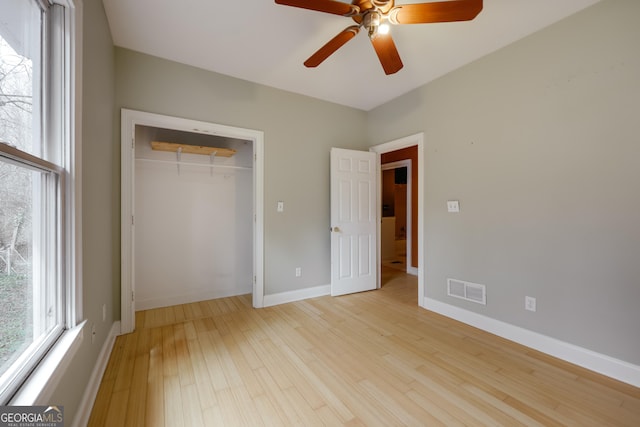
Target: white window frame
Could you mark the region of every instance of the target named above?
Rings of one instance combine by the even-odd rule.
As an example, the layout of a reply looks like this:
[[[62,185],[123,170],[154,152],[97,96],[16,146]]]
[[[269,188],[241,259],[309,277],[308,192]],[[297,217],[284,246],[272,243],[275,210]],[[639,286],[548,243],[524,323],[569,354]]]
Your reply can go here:
[[[59,151],[46,153],[51,162],[29,157],[18,150],[11,152],[11,147],[0,147],[5,157],[13,158],[20,163],[57,174],[60,180],[59,188],[62,196],[59,200],[61,213],[59,252],[60,276],[64,290],[64,328],[59,337],[29,374],[24,376],[22,384],[8,402],[12,405],[47,405],[75,354],[79,350],[83,337],[84,322],[79,322],[82,318],[81,219],[81,145],[79,137],[81,133],[82,0],[36,0],[45,7],[56,4],[60,6],[48,10],[54,16],[46,20],[43,50],[47,53],[44,59],[47,69],[47,78],[43,83],[43,100],[45,104],[43,115],[43,137],[45,141],[57,140],[56,146],[64,148]]]
[[[28,346],[2,375],[3,381],[2,401],[6,401],[13,394],[36,364],[43,357],[62,334],[66,328],[67,323],[64,317],[64,305],[66,301],[60,291],[63,280],[61,264],[62,246],[62,225],[60,220],[63,216],[64,168],[0,142],[0,157],[4,163],[13,164],[25,171],[32,171],[37,173],[32,181],[31,186],[34,197],[32,202],[33,246],[39,248],[34,255],[34,261],[32,278],[33,294],[33,341]],[[56,307],[53,327],[47,326],[47,311],[52,305]]]

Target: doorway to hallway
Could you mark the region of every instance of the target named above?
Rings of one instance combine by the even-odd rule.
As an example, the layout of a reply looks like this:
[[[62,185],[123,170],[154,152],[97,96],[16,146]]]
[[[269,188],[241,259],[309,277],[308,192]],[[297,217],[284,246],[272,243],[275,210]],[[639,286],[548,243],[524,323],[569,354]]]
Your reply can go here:
[[[424,133],[419,133],[392,141],[374,146],[370,150],[380,155],[380,182],[382,178],[382,164],[411,159],[412,169],[412,181],[415,185],[410,193],[412,197],[406,196],[411,199],[412,205],[410,222],[412,226],[411,233],[411,256],[407,248],[407,272],[417,275],[418,289],[418,305],[424,308],[424,193]],[[382,247],[380,246],[382,231],[382,222],[378,226],[379,281],[378,287],[382,287],[383,281]],[[415,151],[415,157],[407,157],[403,155],[405,150]],[[379,203],[379,218],[383,218],[382,211],[382,203]],[[378,191],[382,192],[382,183],[380,183]],[[379,200],[382,200],[382,194],[379,192]]]
[[[413,231],[414,223],[412,212],[416,204],[412,202],[412,159],[381,163],[382,183],[381,216],[381,259],[382,265],[417,275],[417,268],[411,266],[413,241],[414,235]]]

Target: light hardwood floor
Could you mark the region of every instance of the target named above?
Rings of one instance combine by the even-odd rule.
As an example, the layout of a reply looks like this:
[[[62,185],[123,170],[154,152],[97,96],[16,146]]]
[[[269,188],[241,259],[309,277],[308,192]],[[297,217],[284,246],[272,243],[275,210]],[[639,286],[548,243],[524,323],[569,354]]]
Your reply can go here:
[[[381,290],[340,297],[323,297],[262,309],[252,309],[249,295],[138,312],[136,332],[117,338],[90,419],[89,426],[216,426],[303,425],[396,426],[400,425],[457,426],[517,426],[640,426],[640,390],[429,312],[417,306],[417,284],[415,278],[386,269],[386,284]]]

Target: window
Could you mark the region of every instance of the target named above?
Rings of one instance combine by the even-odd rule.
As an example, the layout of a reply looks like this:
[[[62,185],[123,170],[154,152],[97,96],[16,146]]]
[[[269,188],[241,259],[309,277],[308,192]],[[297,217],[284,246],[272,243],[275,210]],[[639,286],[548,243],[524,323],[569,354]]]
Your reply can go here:
[[[74,326],[74,289],[70,258],[74,256],[73,245],[68,238],[74,225],[70,221],[69,208],[71,172],[70,101],[69,69],[70,63],[67,10],[63,4],[50,4],[45,0],[1,0],[0,5],[0,136],[0,298],[2,305],[0,318],[0,404],[6,404],[68,328]]]

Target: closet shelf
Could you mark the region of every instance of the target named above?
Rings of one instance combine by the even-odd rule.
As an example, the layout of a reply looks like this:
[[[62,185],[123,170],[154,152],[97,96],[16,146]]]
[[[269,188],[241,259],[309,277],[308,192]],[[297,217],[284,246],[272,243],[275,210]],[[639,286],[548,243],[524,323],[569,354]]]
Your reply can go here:
[[[200,146],[169,142],[151,141],[152,150],[174,152],[178,152],[180,148],[181,153],[208,155],[215,154],[216,157],[231,157],[236,154],[236,150],[227,148],[220,148],[204,146]]]

